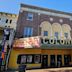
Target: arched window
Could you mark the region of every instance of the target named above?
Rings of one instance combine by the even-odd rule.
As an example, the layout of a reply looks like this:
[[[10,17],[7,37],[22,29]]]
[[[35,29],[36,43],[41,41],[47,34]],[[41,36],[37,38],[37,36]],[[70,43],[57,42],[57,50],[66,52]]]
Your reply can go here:
[[[70,30],[71,32],[71,27],[67,24],[63,24],[62,27],[64,39],[71,39]]]
[[[62,29],[60,24],[58,23],[53,23],[52,26],[52,28],[54,39],[61,39],[62,33]]]
[[[51,24],[47,21],[43,21],[40,26],[41,28],[41,36],[49,38],[52,36],[52,28]]]

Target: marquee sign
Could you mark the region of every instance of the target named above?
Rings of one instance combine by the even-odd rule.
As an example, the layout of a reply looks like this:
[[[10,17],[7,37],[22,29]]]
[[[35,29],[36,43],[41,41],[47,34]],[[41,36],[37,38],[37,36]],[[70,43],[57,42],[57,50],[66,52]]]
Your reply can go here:
[[[67,46],[67,45],[71,46],[72,44],[72,40],[67,40],[69,39],[65,40],[61,40],[47,39],[48,38],[44,39],[46,38],[41,38],[37,36],[38,37],[33,37],[25,38],[21,38],[14,41],[13,47],[16,48],[16,47],[21,48],[32,48],[36,47],[36,48],[44,46],[52,46],[50,45],[54,46],[52,45],[56,46],[55,45],[63,46],[63,45]]]
[[[13,47],[16,48],[14,47],[23,48],[31,48],[36,47],[40,47],[40,38],[38,37],[31,37],[27,38],[21,38],[14,41]]]

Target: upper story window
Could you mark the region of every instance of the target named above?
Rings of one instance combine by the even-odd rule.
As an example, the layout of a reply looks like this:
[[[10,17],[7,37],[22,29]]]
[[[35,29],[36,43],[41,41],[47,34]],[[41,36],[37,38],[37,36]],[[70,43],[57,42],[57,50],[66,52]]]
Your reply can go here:
[[[32,21],[33,19],[33,14],[32,13],[28,13],[27,17],[27,21],[28,20]]]
[[[58,32],[57,33],[56,31],[54,36],[56,37],[57,40],[58,38]]]
[[[24,37],[31,37],[33,34],[33,28],[31,27],[25,27],[24,30]]]
[[[6,19],[6,23],[8,23],[8,19]]]
[[[12,22],[12,20],[10,20],[10,25]]]
[[[48,31],[44,31],[44,36],[48,36]]]
[[[68,38],[68,33],[64,33],[65,38]]]

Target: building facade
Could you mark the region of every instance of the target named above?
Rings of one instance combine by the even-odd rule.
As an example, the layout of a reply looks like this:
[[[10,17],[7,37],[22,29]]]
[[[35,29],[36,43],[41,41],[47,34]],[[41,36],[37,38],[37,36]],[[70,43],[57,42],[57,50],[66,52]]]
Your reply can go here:
[[[47,36],[49,38],[54,38],[52,39],[56,38],[61,39],[70,38],[70,40],[72,35],[71,32],[72,34],[71,30],[72,24],[71,25],[72,21],[72,14],[58,11],[47,9],[33,6],[25,5],[21,4],[20,13],[19,11],[19,16],[17,24],[17,37],[23,37],[38,36]]]
[[[11,68],[18,68],[19,64],[23,63],[23,64],[27,65],[27,68],[41,68],[56,67],[71,66],[72,64],[72,14],[70,13],[63,12],[49,9],[39,7],[23,4],[21,4],[21,9],[20,7],[19,15],[17,23],[16,34],[16,38],[23,38],[21,39],[16,41],[15,46],[13,47],[9,61],[9,63],[8,67]],[[41,40],[40,42],[42,42],[41,46],[39,47],[37,47],[39,43],[38,44],[38,40],[39,39],[35,38],[34,39],[31,37],[35,37],[38,36],[39,36]],[[25,43],[30,46],[28,49],[28,47],[25,48]],[[32,44],[37,44],[35,45],[37,46],[33,47],[35,46]],[[34,41],[33,42],[36,42],[34,43],[32,43],[32,40]],[[32,48],[31,45],[30,45],[31,43],[33,46]],[[25,38],[30,38],[26,40]]]
[[[0,40],[2,40],[3,32],[4,29],[7,28],[14,28],[12,29],[16,30],[16,24],[18,16],[19,15],[9,13],[1,12],[0,13]]]

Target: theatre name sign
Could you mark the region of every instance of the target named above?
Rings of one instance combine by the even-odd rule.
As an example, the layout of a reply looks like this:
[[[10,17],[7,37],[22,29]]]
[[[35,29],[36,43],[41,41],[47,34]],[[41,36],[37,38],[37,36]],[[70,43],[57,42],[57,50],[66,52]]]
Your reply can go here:
[[[42,38],[38,36],[34,37],[32,37],[24,38],[16,39],[14,42],[13,47],[16,48],[16,47],[21,48],[32,48],[37,47],[38,48],[44,45],[44,46],[47,45],[47,46],[50,45],[61,45],[59,46],[66,45],[72,45],[72,40],[67,39],[65,40],[56,40],[52,39]]]

